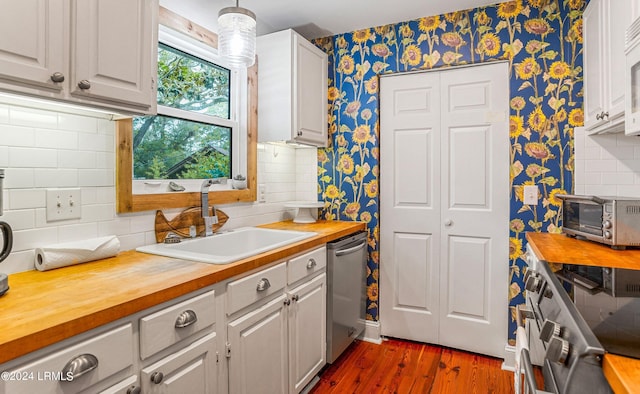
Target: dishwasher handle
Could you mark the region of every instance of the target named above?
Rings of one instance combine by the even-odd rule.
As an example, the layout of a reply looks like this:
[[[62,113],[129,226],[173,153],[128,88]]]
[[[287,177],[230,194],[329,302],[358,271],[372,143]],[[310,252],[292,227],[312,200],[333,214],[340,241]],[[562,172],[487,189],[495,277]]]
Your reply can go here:
[[[361,249],[366,245],[366,241],[364,239],[361,243],[355,246],[345,249],[340,249],[336,250],[335,254],[336,256],[340,256],[353,253]]]

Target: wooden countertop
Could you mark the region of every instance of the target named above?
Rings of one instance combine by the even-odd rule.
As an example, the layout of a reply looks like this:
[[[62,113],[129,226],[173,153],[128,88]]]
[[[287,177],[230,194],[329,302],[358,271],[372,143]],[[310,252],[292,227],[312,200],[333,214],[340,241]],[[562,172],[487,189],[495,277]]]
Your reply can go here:
[[[314,237],[226,265],[215,265],[159,256],[131,251],[122,252],[116,257],[43,272],[31,271],[9,275],[10,291],[0,298],[0,364],[73,336],[224,280],[358,231],[365,229],[365,224],[357,222],[322,221],[310,224],[296,224],[289,220],[262,226],[268,228],[318,232]]]
[[[640,270],[640,249],[614,250],[608,246],[589,241],[578,240],[568,237],[563,234],[537,233],[528,232],[526,237],[537,256],[548,263],[558,263],[623,268]],[[637,393],[640,389],[640,360],[611,354],[605,354],[603,362],[603,371],[609,383],[616,394],[627,393]]]

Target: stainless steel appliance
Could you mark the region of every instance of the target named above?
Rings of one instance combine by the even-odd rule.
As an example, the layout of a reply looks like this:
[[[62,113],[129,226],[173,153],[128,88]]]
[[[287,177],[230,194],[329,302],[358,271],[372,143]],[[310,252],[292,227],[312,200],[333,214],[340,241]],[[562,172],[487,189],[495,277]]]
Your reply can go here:
[[[365,232],[359,232],[339,239],[327,244],[327,363],[333,363],[344,350],[364,331],[366,315],[366,275],[367,253],[367,237]]]
[[[2,242],[0,245],[0,262],[6,259],[9,255],[11,251],[13,243],[12,229],[8,223],[0,221],[0,231],[2,234]],[[0,296],[6,293],[9,289],[8,282],[8,278],[6,274],[0,273]],[[3,188],[4,170],[0,168],[0,216],[4,215],[3,214],[3,207],[2,203],[3,197]]]
[[[592,295],[603,292],[612,297],[640,297],[640,270],[627,269],[610,267],[604,267],[564,264],[562,269],[555,274],[563,281]]]
[[[605,353],[605,349],[576,307],[566,290],[546,262],[538,260],[528,246],[527,257],[529,267],[525,276],[526,298],[526,307],[517,307],[517,319],[520,325],[525,325],[529,351],[523,351],[520,355],[524,369],[526,392],[541,393],[536,388],[532,365],[541,365],[544,378],[544,393],[564,394],[601,393],[613,393],[602,371],[602,358]]]
[[[620,197],[607,197],[572,195],[557,195],[556,197],[562,200],[563,232],[571,236],[575,236],[609,245],[615,248],[623,249],[627,246],[640,246],[640,199]]]

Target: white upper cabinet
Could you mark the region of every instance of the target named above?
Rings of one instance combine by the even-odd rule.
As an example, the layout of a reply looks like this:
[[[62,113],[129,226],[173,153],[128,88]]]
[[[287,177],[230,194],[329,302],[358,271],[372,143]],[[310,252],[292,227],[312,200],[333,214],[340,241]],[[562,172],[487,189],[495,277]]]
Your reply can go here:
[[[321,147],[327,147],[328,112],[327,107],[328,64],[327,55],[293,30],[290,29],[258,37],[257,47],[259,71],[258,76],[259,95],[258,106],[258,134],[260,142],[289,141]]]
[[[632,4],[633,0],[591,0],[583,15],[584,31],[584,43],[585,127],[589,133],[614,132],[624,131],[625,85],[625,29],[633,22]]]
[[[156,76],[158,0],[26,0],[16,1],[0,0],[3,4],[3,11],[0,15],[0,90],[59,100],[135,114],[156,113]]]

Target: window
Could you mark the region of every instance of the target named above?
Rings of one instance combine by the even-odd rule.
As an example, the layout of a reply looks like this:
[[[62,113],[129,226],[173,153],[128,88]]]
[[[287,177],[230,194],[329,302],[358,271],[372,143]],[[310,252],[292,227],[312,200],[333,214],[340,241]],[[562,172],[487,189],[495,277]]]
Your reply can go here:
[[[190,190],[198,190],[203,178],[231,178],[233,174],[244,173],[241,157],[239,132],[245,111],[238,111],[242,101],[240,93],[242,88],[240,71],[231,71],[215,54],[213,49],[194,42],[170,30],[161,28],[159,32],[157,93],[158,115],[133,118],[133,167],[134,193],[155,193],[166,188],[165,184],[172,180]]]

